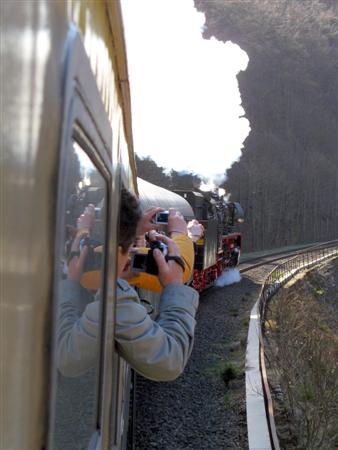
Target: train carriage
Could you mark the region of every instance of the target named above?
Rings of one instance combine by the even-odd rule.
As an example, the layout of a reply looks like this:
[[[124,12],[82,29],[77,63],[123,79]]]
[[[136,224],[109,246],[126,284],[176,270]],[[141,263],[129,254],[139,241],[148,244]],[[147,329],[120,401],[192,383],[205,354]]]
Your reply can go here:
[[[136,170],[133,150],[129,85],[120,1],[41,0],[20,2],[1,2],[2,61],[1,65],[2,169],[1,175],[2,189],[1,279],[2,283],[1,316],[1,377],[2,381],[1,411],[1,449],[57,449],[62,450],[124,448],[126,442],[129,369],[116,352],[111,337],[114,331],[115,280],[117,215],[121,181],[137,194]],[[71,378],[60,375],[57,365],[58,316],[63,294],[59,284],[66,272],[65,249],[76,218],[87,201],[94,202],[98,215],[95,234],[104,249],[101,259],[101,334],[96,343],[98,350],[97,364],[89,374]]]
[[[145,210],[154,206],[158,206],[167,211],[171,206],[181,213],[187,221],[191,220],[195,217],[194,212],[190,204],[183,197],[172,191],[162,188],[144,180],[138,177],[137,179],[140,203],[143,210]]]

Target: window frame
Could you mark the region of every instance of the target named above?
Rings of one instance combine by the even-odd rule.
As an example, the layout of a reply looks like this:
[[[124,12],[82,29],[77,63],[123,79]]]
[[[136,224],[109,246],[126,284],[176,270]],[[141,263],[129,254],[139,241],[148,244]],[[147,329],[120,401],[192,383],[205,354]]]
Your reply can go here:
[[[75,26],[71,24],[67,38],[64,56],[64,76],[62,92],[63,102],[63,111],[58,170],[56,176],[56,219],[54,233],[55,237],[52,326],[52,352],[50,377],[49,422],[48,448],[52,448],[52,441],[54,433],[56,396],[56,380],[57,372],[54,353],[56,342],[57,299],[59,294],[58,283],[59,271],[58,262],[59,250],[63,244],[63,232],[59,232],[63,226],[63,214],[65,210],[65,185],[62,181],[67,175],[67,157],[69,152],[73,147],[73,141],[77,142],[86,153],[105,180],[107,188],[105,236],[104,273],[102,305],[102,326],[100,344],[100,366],[97,384],[98,391],[96,412],[97,428],[88,444],[88,450],[99,448],[103,450],[108,449],[111,415],[116,415],[115,389],[117,384],[113,382],[113,373],[118,374],[117,359],[113,340],[107,337],[114,335],[116,292],[116,264],[117,245],[116,241],[120,192],[120,178],[118,161],[112,161],[112,145],[113,139],[112,128],[100,96],[80,34]]]

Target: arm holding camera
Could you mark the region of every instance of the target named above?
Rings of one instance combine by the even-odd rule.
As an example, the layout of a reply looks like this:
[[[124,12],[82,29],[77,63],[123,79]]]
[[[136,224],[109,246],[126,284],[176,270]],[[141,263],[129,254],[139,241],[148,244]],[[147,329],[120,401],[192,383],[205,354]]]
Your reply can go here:
[[[88,236],[95,221],[95,205],[89,204],[78,219],[77,224],[77,232],[72,244],[71,251],[71,257],[68,264],[68,279],[78,282],[81,278],[85,261],[88,253],[88,249],[85,245],[80,250],[80,242],[84,236]],[[187,283],[191,277],[194,264],[194,252],[191,240],[187,234],[187,225],[181,213],[170,207],[169,211],[164,213],[168,221],[168,231],[179,252],[184,263],[185,269],[183,273],[183,282]],[[160,293],[165,285],[161,283],[161,279],[156,275],[144,272],[133,272],[133,269],[129,265],[120,276],[134,286]],[[162,225],[152,223],[164,209],[157,207],[152,207],[145,211],[137,227],[137,242],[140,247],[144,246],[144,233],[148,231],[151,240],[159,240],[165,243],[161,236],[154,230]],[[177,266],[176,261],[170,261],[169,267],[173,267]],[[157,260],[162,264],[161,252]],[[163,279],[170,278],[170,273]]]
[[[160,224],[155,224],[153,220],[156,215],[164,209],[157,207],[151,207],[144,212],[142,217],[137,227],[135,243],[136,247],[146,247],[146,243],[145,234],[154,231],[160,227]],[[130,275],[127,276],[130,278]]]
[[[154,258],[158,267],[159,272],[158,276],[159,280],[164,288],[170,284],[183,284],[183,268],[174,260],[167,260],[163,254],[159,249],[154,249],[153,252]],[[180,257],[180,252],[178,247],[176,243],[172,240],[165,236],[161,235],[157,235],[157,239],[165,243],[168,249],[168,257],[175,256]]]
[[[139,303],[138,297],[133,289],[126,285],[124,281],[119,280],[118,284],[117,319],[115,337],[117,344],[118,351],[137,372],[146,377],[158,381],[168,381],[176,379],[183,371],[191,353],[194,339],[194,330],[196,322],[194,318],[198,307],[198,293],[193,289],[183,284],[183,269],[180,263],[180,249],[174,240],[162,235],[157,235],[156,240],[166,244],[168,252],[166,256],[159,248],[153,248],[153,256],[158,267],[158,279],[163,287],[158,318],[154,322]]]
[[[70,252],[70,257],[68,261],[68,279],[75,281],[79,281],[82,275],[85,262],[88,252],[88,248],[86,245],[81,248],[81,241],[84,237],[88,236],[94,223],[95,219],[95,207],[93,204],[89,204],[84,211],[77,220],[77,231],[75,236],[72,242]]]
[[[168,231],[170,236],[174,241],[179,248],[183,260],[185,265],[184,279],[184,283],[189,282],[192,276],[194,268],[194,262],[195,254],[193,244],[188,234],[187,225],[182,214],[171,207],[169,210],[168,225]]]
[[[157,234],[156,239],[167,246],[167,255],[154,248],[153,256],[159,269],[158,277],[145,274],[156,280],[162,290],[159,315],[156,321],[152,320],[143,306],[137,293],[125,280],[117,278],[115,333],[113,327],[108,327],[111,333],[109,337],[115,340],[119,354],[138,372],[148,378],[158,381],[172,380],[181,374],[191,353],[194,338],[195,316],[198,306],[198,293],[193,289],[183,284],[184,275],[183,264],[180,258],[181,248],[173,239]],[[100,309],[100,295],[82,302],[82,292],[90,293],[83,289],[78,281],[62,280],[63,288],[61,298],[57,353],[58,367],[64,376],[79,376],[97,364],[97,343],[99,339],[101,326]],[[121,195],[120,225],[117,264],[117,273],[119,278],[127,263],[140,215],[137,199],[124,188]],[[185,234],[180,234],[181,237],[189,239]],[[74,262],[79,258],[75,256]]]
[[[153,220],[157,213],[158,213],[164,210],[163,209],[159,207],[153,207],[148,209],[144,212],[142,217],[138,225],[136,233],[137,238],[141,236],[144,237],[145,233],[149,232],[149,231],[154,229],[158,229],[160,225],[158,224],[154,224]]]
[[[181,213],[172,208],[170,208],[167,215],[168,219],[168,231],[174,244],[177,248],[182,259],[184,263],[185,269],[183,273],[183,283],[187,283],[190,279],[193,271],[194,263],[194,251],[192,242],[187,233],[187,225]],[[128,282],[134,286],[137,287],[155,292],[161,292],[163,288],[160,278],[156,275],[144,272],[142,272],[135,276],[128,278]],[[151,229],[148,233],[151,241],[155,240],[159,240],[165,243],[165,238],[163,241],[163,236],[155,233],[154,234]],[[161,208],[152,208],[152,218],[156,213],[156,209],[161,211]],[[177,263],[174,261],[170,261],[170,267]],[[160,265],[162,260],[161,256],[158,256],[160,263]]]
[[[170,235],[171,239],[178,235],[187,235],[188,233],[187,229],[187,225],[182,214],[178,211],[177,212],[174,208],[170,208],[169,210],[168,223],[168,231]]]

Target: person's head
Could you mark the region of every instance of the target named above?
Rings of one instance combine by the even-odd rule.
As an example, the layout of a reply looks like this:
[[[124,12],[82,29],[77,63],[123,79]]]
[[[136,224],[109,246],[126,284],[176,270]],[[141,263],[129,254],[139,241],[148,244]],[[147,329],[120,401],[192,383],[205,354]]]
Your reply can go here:
[[[136,232],[138,224],[142,216],[142,213],[140,208],[138,199],[126,189],[123,186],[121,191],[120,212],[120,217],[118,239],[118,275],[121,273],[128,259],[129,250],[136,237]]]

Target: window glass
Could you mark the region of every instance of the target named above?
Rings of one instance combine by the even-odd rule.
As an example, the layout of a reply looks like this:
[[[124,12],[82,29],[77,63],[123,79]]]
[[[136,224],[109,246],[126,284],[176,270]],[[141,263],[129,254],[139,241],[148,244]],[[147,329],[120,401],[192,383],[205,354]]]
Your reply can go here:
[[[58,253],[59,271],[56,302],[55,347],[56,382],[55,391],[54,431],[51,441],[53,450],[86,450],[97,427],[98,390],[100,363],[100,348],[102,321],[102,302],[104,263],[103,253],[105,234],[107,192],[106,181],[80,145],[74,141],[68,157],[64,185],[65,192],[64,197],[65,202],[61,219],[59,216],[59,231],[62,235]]]

